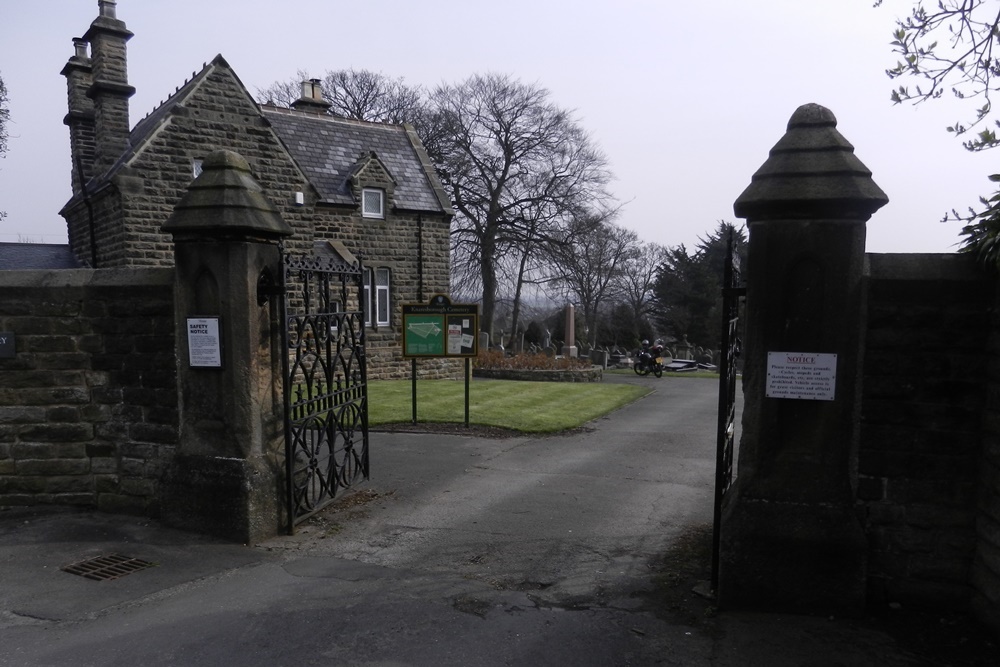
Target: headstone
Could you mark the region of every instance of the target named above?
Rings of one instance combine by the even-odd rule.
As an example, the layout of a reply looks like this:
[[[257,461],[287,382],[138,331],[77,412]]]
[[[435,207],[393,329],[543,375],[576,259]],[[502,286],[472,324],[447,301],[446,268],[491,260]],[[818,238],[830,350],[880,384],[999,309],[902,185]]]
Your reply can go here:
[[[565,337],[566,343],[562,349],[562,356],[574,358],[579,354],[577,348],[573,343],[575,340],[575,323],[574,308],[573,304],[567,304],[565,311]]]
[[[685,335],[680,343],[676,344],[676,358],[686,360],[693,360],[692,351],[692,346],[688,341],[686,335]]]

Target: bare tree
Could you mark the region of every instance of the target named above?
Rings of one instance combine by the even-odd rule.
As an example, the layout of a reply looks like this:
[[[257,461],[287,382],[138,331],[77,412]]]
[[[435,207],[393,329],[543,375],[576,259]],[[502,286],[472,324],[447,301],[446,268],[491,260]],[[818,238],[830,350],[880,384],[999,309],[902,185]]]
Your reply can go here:
[[[359,120],[396,124],[411,123],[423,112],[425,104],[423,91],[420,87],[407,85],[403,78],[392,78],[383,74],[366,70],[345,69],[327,72],[322,81],[323,98],[332,105],[328,111],[332,115]],[[305,71],[299,70],[295,81],[277,82],[266,88],[257,90],[257,100],[261,103],[271,103],[277,106],[289,106],[301,96],[301,82],[311,78]]]
[[[386,75],[365,70],[347,69],[327,72],[322,81],[323,97],[331,106],[327,113],[336,116],[374,122],[412,125],[432,159],[438,154],[436,148],[441,136],[441,129],[434,114],[428,106],[426,92],[422,87],[407,85],[403,78],[392,78]],[[288,107],[301,96],[301,83],[312,78],[304,71],[299,69],[296,80],[275,83],[266,88],[257,90],[257,103]]]
[[[620,299],[630,308],[635,328],[636,339],[640,337],[638,326],[641,321],[651,314],[654,304],[654,289],[659,271],[666,260],[668,252],[666,248],[654,243],[638,244],[634,251],[625,258],[618,280]]]
[[[330,112],[339,116],[377,122],[400,124],[413,121],[416,110],[422,109],[424,97],[421,88],[406,85],[403,78],[393,78],[366,70],[347,69],[327,73],[323,81],[324,96],[332,105]]]
[[[306,71],[299,69],[296,75],[297,79],[281,82],[275,82],[266,88],[258,88],[256,92],[256,101],[260,104],[267,104],[280,107],[290,107],[292,103],[301,97],[302,91],[302,82],[312,78]]]
[[[467,262],[466,270],[474,265],[482,287],[482,329],[493,332],[498,285],[498,259],[513,249],[524,250],[524,243],[535,243],[557,222],[589,205],[597,206],[610,198],[605,189],[611,176],[605,159],[570,115],[550,102],[546,89],[521,83],[505,75],[473,76],[458,85],[438,87],[431,96],[431,106],[441,139],[430,151],[437,162],[443,180],[458,213],[452,230],[455,261]]]
[[[575,220],[562,231],[561,237],[549,243],[549,252],[553,263],[554,283],[564,288],[568,294],[581,308],[587,332],[587,342],[590,347],[596,346],[598,330],[598,317],[602,308],[615,298],[620,298],[621,276],[629,260],[639,252],[639,241],[636,233],[607,220],[605,216],[592,214]]]
[[[890,95],[895,103],[920,103],[939,98],[947,92],[972,104],[973,113],[946,128],[948,132],[964,138],[970,130],[977,129],[974,137],[963,141],[965,148],[974,152],[1000,147],[997,129],[1000,125],[993,112],[993,95],[1000,87],[1000,54],[996,48],[1000,37],[1000,3],[995,0],[936,0],[933,4],[915,0],[908,16],[897,20],[891,45],[900,57],[895,66],[885,71],[893,81],[917,80],[912,87],[901,83]],[[970,206],[964,214],[954,209],[944,216],[944,221],[955,220],[965,223],[960,233],[964,237],[962,250],[975,253],[984,263],[1000,265],[1000,189],[989,197],[980,197],[981,210]],[[1000,183],[1000,174],[993,173],[988,178],[995,184]],[[876,0],[875,6],[881,5],[883,0]]]
[[[911,88],[903,84],[891,92],[891,98],[896,103],[908,102],[917,103],[938,98],[948,89],[955,97],[965,100],[978,100],[974,118],[967,122],[957,122],[947,130],[961,136],[984,120],[992,113],[992,94],[997,88],[997,78],[1000,74],[1000,56],[993,51],[1000,32],[1000,4],[993,0],[937,0],[935,9],[928,11],[921,0],[917,0],[909,15],[897,20],[892,42],[893,50],[903,58],[885,72],[893,80],[908,78],[922,79],[925,83]],[[987,127],[981,130],[976,138],[965,142],[966,149],[976,151],[1000,145],[993,129]],[[996,121],[993,127],[1000,127],[1000,121]],[[877,0],[875,6],[881,5],[883,0]]]

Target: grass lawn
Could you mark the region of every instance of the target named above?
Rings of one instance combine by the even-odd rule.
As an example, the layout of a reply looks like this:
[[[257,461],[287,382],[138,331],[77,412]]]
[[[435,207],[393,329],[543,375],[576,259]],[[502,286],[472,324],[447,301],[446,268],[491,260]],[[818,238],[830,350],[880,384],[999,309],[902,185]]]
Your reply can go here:
[[[470,424],[506,428],[535,433],[550,433],[576,427],[610,412],[649,393],[653,388],[621,384],[530,382],[499,380],[474,380],[470,386]],[[465,423],[465,382],[449,380],[422,380],[417,383],[417,422]],[[392,423],[409,423],[412,419],[411,380],[375,381],[368,383],[370,426]]]

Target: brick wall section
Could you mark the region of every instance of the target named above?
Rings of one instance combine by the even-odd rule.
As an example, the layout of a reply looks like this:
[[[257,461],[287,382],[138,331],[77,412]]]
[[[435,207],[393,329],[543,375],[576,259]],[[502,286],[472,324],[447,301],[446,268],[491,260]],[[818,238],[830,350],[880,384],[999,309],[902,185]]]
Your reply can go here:
[[[166,463],[173,457],[178,433],[175,347],[173,332],[173,271],[169,269],[97,271],[81,270],[53,272],[31,271],[0,272],[0,330],[15,333],[16,358],[0,359],[0,505],[61,504],[94,506],[104,510],[156,514],[157,484]]]
[[[982,361],[987,339],[992,285],[967,255],[869,255],[868,315],[859,464],[858,498],[868,532],[870,598],[875,601],[942,604],[967,609],[971,593],[970,578],[976,545],[978,471],[980,463],[980,416],[985,403],[986,366]]]

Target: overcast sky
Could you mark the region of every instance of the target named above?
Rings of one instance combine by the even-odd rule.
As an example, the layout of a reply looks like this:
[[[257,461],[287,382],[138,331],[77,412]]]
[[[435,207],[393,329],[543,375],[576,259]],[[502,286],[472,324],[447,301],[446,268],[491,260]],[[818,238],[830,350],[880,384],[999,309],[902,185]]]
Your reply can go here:
[[[616,177],[611,189],[625,206],[620,222],[650,242],[691,247],[721,220],[736,222],[732,205],[783,133],[794,110],[803,103],[817,102],[834,111],[840,129],[891,201],[867,224],[869,252],[954,252],[960,224],[939,222],[946,210],[963,209],[992,191],[987,178],[995,154],[969,154],[943,128],[969,116],[970,108],[949,100],[916,107],[891,105],[885,69],[896,61],[889,45],[894,16],[907,14],[912,0],[888,0],[876,10],[872,0],[707,0],[699,3],[674,0],[508,0],[501,2],[414,0],[118,0],[118,16],[135,35],[128,44],[129,83],[138,89],[129,106],[133,125],[220,52],[253,94],[276,81],[294,79],[299,69],[319,78],[329,69],[368,69],[428,87],[461,81],[473,73],[502,72],[547,88],[556,104],[571,110],[607,155]],[[4,0],[0,9],[0,72],[10,96],[9,151],[0,164],[0,209],[9,213],[0,227],[0,241],[65,242],[65,225],[58,212],[71,193],[65,79],[58,74],[73,52],[72,38],[83,34],[98,14],[97,0]]]

